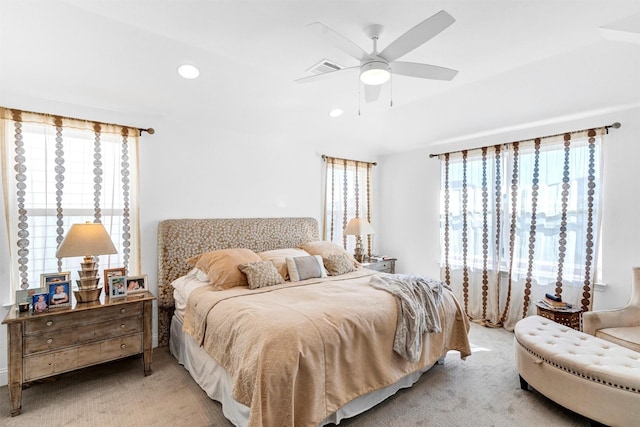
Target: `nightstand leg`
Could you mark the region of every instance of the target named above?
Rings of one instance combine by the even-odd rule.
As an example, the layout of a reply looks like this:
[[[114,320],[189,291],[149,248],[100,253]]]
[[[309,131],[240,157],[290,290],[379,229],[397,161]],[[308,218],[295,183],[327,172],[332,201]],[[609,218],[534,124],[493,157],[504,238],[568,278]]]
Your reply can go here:
[[[10,402],[11,416],[18,416],[21,412],[22,382],[23,381],[22,360],[22,323],[12,323],[8,325],[8,334],[9,346],[8,351],[9,361],[8,384],[8,391]]]
[[[147,376],[152,373],[152,358],[153,354],[152,343],[152,301],[150,300],[144,302],[143,311],[143,326],[144,330],[143,337],[143,353],[144,375]]]

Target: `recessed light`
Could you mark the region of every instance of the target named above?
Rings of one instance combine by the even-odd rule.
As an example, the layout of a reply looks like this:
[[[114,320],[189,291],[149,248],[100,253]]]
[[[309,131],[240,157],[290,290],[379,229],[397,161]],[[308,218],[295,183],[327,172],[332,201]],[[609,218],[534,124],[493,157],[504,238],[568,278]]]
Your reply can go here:
[[[199,72],[198,68],[192,65],[186,64],[185,64],[178,67],[178,72],[180,76],[186,79],[195,79],[199,76]]]
[[[338,108],[337,108],[330,111],[329,116],[334,118],[337,117],[341,116],[343,114],[343,110]]]

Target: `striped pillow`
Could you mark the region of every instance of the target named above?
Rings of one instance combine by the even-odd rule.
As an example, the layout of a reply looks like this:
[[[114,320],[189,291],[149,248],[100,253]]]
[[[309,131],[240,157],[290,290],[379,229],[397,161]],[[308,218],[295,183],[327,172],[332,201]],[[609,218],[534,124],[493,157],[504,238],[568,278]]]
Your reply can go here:
[[[320,278],[327,277],[327,273],[323,265],[322,257],[318,255],[312,255],[314,256],[292,257],[287,257],[286,262],[289,275],[291,282],[300,281],[313,278]]]

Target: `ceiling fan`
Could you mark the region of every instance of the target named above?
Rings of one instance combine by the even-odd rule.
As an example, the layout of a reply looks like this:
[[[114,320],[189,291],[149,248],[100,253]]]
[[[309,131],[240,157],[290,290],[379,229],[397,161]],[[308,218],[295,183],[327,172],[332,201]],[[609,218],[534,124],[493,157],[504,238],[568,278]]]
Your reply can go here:
[[[377,42],[383,28],[381,25],[370,25],[365,28],[365,32],[373,41],[373,51],[368,53],[348,39],[319,22],[315,22],[307,25],[310,30],[351,56],[360,61],[360,65],[324,72],[295,80],[300,83],[312,82],[345,71],[360,68],[360,79],[365,86],[365,102],[372,102],[379,98],[381,86],[390,79],[391,73],[413,77],[440,80],[452,80],[459,71],[438,66],[419,63],[398,61],[396,60],[420,46],[441,32],[455,22],[454,18],[444,10],[428,18],[406,32],[379,53],[377,49]]]

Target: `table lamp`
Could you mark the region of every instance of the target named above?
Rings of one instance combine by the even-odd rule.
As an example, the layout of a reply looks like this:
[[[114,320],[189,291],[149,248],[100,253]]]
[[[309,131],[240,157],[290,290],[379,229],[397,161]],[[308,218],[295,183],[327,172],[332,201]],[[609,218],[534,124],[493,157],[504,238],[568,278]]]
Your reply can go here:
[[[98,270],[93,255],[117,254],[117,251],[103,224],[87,222],[83,224],[73,224],[67,233],[57,250],[56,255],[57,258],[84,256],[84,260],[81,263],[81,270],[78,270],[79,280],[77,280],[78,290],[73,291],[78,302],[88,302],[98,300],[103,287],[97,286],[100,279],[97,274]]]
[[[355,252],[354,254],[355,258],[358,262],[362,262],[364,258],[361,235],[367,235],[374,234],[375,232],[370,224],[366,219],[362,218],[354,218],[349,221],[347,226],[344,231],[344,235],[356,235],[356,241]]]

